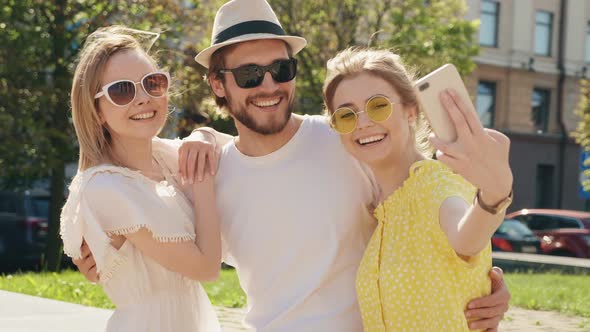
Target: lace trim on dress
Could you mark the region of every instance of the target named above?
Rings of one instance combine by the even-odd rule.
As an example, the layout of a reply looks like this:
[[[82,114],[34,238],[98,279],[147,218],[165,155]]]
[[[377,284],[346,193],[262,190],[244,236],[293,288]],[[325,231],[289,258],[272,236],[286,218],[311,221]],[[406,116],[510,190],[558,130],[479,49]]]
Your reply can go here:
[[[117,174],[139,180],[150,185],[156,184],[159,189],[163,189],[172,193],[176,189],[166,181],[157,182],[147,177],[140,172],[123,167],[108,165],[99,165],[78,173],[73,179],[69,187],[69,197],[61,212],[60,235],[64,244],[63,251],[71,258],[80,259],[82,255],[80,249],[83,239],[84,220],[81,215],[80,207],[82,199],[82,193],[86,185],[96,174],[105,173]],[[157,234],[146,224],[139,224],[128,227],[96,234],[94,257],[97,262],[97,272],[99,273],[101,282],[107,282],[116,270],[126,261],[127,257],[120,251],[112,247],[109,235],[122,235],[135,232],[143,227],[149,230],[158,242],[173,242],[194,241],[196,235],[188,234],[175,234],[165,235]]]
[[[109,235],[123,235],[136,232],[141,228],[145,228],[151,233],[153,237],[156,241],[165,243],[168,242],[179,242],[194,241],[196,237],[193,235],[188,234],[178,235],[169,235],[165,236],[154,234],[153,230],[146,224],[137,224],[126,228],[109,231],[105,232]]]
[[[133,171],[127,168],[108,165],[99,165],[78,173],[73,179],[69,187],[69,196],[62,210],[60,221],[60,235],[64,243],[64,252],[70,257],[77,259],[81,258],[81,254],[80,247],[82,243],[83,231],[82,219],[79,217],[80,211],[81,194],[86,185],[93,176],[100,173],[114,173],[133,178],[137,178],[147,182],[147,178],[138,171]]]

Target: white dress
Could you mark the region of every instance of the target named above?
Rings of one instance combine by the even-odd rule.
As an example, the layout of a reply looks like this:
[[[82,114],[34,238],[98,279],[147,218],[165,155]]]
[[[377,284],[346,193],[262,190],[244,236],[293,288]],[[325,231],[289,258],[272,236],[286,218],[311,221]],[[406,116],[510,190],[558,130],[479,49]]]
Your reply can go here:
[[[200,283],[168,270],[145,255],[127,241],[117,250],[110,243],[109,235],[118,235],[130,233],[144,227],[149,230],[157,241],[164,242],[195,241],[193,206],[182,191],[175,176],[178,170],[176,144],[154,138],[154,157],[163,169],[166,180],[161,182],[154,181],[131,169],[109,165],[97,166],[78,173],[70,186],[70,194],[62,212],[60,233],[64,243],[64,251],[68,256],[76,258],[81,256],[80,247],[84,237],[95,259],[100,278],[99,283],[117,308],[107,324],[107,331],[197,331],[210,332],[221,331],[213,308]]]

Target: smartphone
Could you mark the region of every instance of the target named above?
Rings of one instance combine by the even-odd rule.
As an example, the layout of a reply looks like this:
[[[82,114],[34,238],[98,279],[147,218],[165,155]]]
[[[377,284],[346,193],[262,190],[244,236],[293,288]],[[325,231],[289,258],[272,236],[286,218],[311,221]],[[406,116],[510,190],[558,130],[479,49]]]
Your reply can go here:
[[[457,136],[456,130],[453,122],[448,113],[442,104],[439,97],[441,92],[448,88],[453,88],[465,103],[471,103],[471,99],[458,71],[454,65],[450,64],[446,64],[415,82],[414,87],[419,100],[422,104],[425,115],[436,136],[446,142],[452,142],[456,140]]]

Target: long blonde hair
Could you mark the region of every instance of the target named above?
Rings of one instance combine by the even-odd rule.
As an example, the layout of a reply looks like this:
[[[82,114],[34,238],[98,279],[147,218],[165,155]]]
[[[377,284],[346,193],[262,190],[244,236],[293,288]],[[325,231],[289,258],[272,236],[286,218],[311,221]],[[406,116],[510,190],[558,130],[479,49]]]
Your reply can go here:
[[[72,118],[79,144],[79,162],[78,169],[82,171],[99,164],[106,159],[112,159],[111,138],[109,132],[101,123],[99,115],[98,102],[94,97],[104,83],[100,80],[109,59],[116,53],[129,50],[142,52],[151,63],[157,68],[157,61],[147,53],[160,34],[127,28],[122,26],[110,26],[112,27],[101,28],[89,35],[79,56],[79,61],[74,74],[71,92],[71,98]]]
[[[431,131],[430,127],[425,119],[422,107],[413,88],[414,73],[405,67],[401,61],[399,56],[387,50],[353,47],[340,52],[327,62],[327,73],[323,88],[323,95],[327,116],[333,112],[333,98],[338,85],[345,79],[354,77],[363,73],[369,73],[384,80],[390,84],[399,95],[404,106],[415,107],[417,114],[415,125],[410,131],[413,136],[416,149],[427,158],[432,156],[433,150],[428,141],[428,137]]]

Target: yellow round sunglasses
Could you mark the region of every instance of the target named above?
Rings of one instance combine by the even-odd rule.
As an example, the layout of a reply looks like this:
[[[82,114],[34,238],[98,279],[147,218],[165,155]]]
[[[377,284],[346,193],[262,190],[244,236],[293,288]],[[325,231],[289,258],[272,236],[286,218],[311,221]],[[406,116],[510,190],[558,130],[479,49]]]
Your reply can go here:
[[[382,122],[388,119],[391,115],[393,111],[393,104],[402,104],[399,102],[394,102],[382,95],[374,95],[366,102],[365,110],[356,112],[351,107],[340,107],[333,112],[330,117],[330,124],[333,129],[340,134],[348,134],[353,132],[356,129],[359,113],[367,113],[367,115],[373,122]]]

